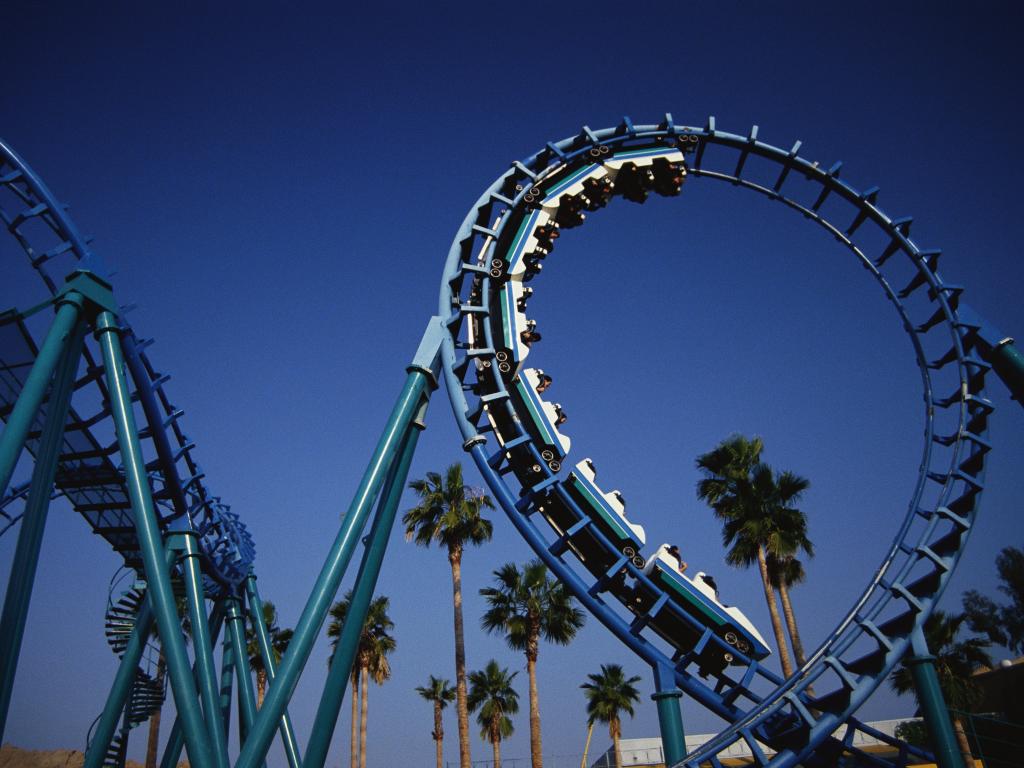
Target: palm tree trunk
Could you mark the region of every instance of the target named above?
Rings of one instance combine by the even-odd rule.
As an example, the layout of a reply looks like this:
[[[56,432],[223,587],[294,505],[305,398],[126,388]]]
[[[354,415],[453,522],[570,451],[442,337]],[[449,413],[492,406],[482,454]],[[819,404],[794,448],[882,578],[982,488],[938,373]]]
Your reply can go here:
[[[764,547],[759,545],[757,554],[759,568],[762,579],[766,601],[770,615],[773,629],[780,656],[780,660],[784,677],[789,678],[794,671],[774,592],[770,582]]]
[[[460,760],[460,768],[471,768],[469,727],[468,720],[465,651],[461,582],[461,548],[449,548],[449,559],[452,573],[453,589],[456,681],[456,704],[459,738]]]
[[[587,757],[594,725],[593,720],[588,723],[587,735],[581,761],[581,768],[586,768]]]
[[[351,721],[350,744],[350,764],[351,768],[358,768],[359,763],[358,736],[359,704],[359,692],[358,671],[352,676],[351,683],[352,692],[351,695]]]
[[[791,641],[793,650],[797,665],[801,667],[805,664],[806,658],[797,626],[795,618],[795,614],[790,600],[788,588],[784,580],[780,580],[778,588],[783,610],[784,617]]]
[[[436,768],[443,768],[443,727],[441,702],[438,700],[434,700],[434,727],[433,736],[436,746]]]
[[[539,703],[536,680],[536,650],[532,654],[527,652],[527,667],[529,683],[530,729],[531,768],[542,768],[542,751],[541,732],[539,712]],[[536,646],[536,640],[531,638],[531,645]]]
[[[161,722],[162,710],[160,706],[150,717],[149,730],[148,735],[145,768],[156,768],[159,742],[159,734]],[[165,674],[166,666],[165,658],[161,649],[158,659],[156,674],[156,679],[158,682],[163,680]]]
[[[957,740],[966,768],[974,768],[975,764],[974,759],[967,737],[963,722],[960,717],[953,717],[952,720]]]
[[[257,687],[257,700],[256,705],[258,710],[261,708],[264,700],[267,684],[267,674],[265,669],[261,667],[257,671],[256,679]]]
[[[501,768],[500,738],[496,738],[492,737],[493,757],[494,768]]]
[[[368,698],[369,682],[368,668],[364,666],[361,669],[361,679],[360,683],[361,689],[360,735],[360,749],[359,762],[360,768],[366,768],[366,751]]]
[[[622,768],[622,760],[620,748],[620,730],[617,718],[610,723],[610,727],[613,743],[613,749],[615,764],[615,768]]]

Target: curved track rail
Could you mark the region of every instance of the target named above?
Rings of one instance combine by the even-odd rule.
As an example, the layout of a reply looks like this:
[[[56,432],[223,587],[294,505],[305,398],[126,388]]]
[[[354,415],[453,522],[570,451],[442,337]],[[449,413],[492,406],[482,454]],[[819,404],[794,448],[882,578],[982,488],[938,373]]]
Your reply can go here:
[[[770,762],[755,742],[767,743],[777,750],[771,765],[833,764],[841,753],[860,755],[853,743],[858,730],[868,730],[852,716],[907,651],[912,633],[921,628],[955,567],[972,526],[983,487],[990,403],[983,392],[989,364],[979,354],[978,324],[958,309],[962,287],[944,282],[937,271],[939,251],[921,249],[910,237],[911,219],[890,217],[877,205],[878,188],[861,191],[840,179],[841,162],[826,169],[800,156],[800,142],[787,151],[759,141],[756,126],[745,136],[718,131],[713,118],[702,128],[677,126],[668,114],[660,125],[635,126],[627,118],[617,128],[583,131],[515,164],[486,190],[467,215],[450,249],[440,293],[440,313],[449,332],[442,345],[445,381],[465,445],[504,510],[541,559],[618,638],[655,669],[670,669],[679,688],[733,725],[685,763],[694,767],[743,739],[760,765]],[[572,180],[589,176],[612,178],[609,161],[647,152],[677,159],[672,163],[692,178],[718,180],[765,195],[822,227],[855,256],[891,302],[911,343],[923,383],[925,436],[920,470],[905,514],[873,578],[824,643],[792,678],[784,681],[758,661],[742,653],[684,611],[597,527],[576,504],[577,524],[554,532],[540,519],[555,498],[569,503],[560,458],[553,461],[552,440],[537,425],[537,404],[523,387],[502,321],[502,296],[511,282],[531,279],[552,243],[551,232],[536,229],[552,220],[570,226],[582,223],[581,210],[596,210],[616,194],[641,202],[633,177],[609,190],[561,194]],[[585,535],[601,543],[611,564],[602,574],[580,567],[574,540]],[[699,640],[674,645],[654,630],[669,612]],[[716,647],[733,662],[715,671],[706,669],[707,649]],[[543,244],[524,268],[515,269],[526,241]],[[640,610],[628,597],[636,588],[659,595]],[[675,194],[652,173],[640,182],[646,190]],[[842,739],[832,736],[846,722]],[[630,589],[621,588],[624,571]]]
[[[124,353],[134,387],[131,398],[140,402],[144,416],[142,437],[148,438],[147,467],[162,528],[196,530],[205,561],[208,595],[236,588],[249,572],[254,555],[253,540],[237,515],[210,490],[194,454],[194,445],[181,428],[182,411],[173,405],[165,390],[169,375],[157,372],[146,350],[153,340],[139,338],[124,318],[124,309],[120,318]],[[87,342],[84,348],[85,374],[77,380],[55,482],[56,489],[123,558],[127,566],[138,569],[141,562],[123,470],[113,462],[119,448],[110,421],[109,397],[101,373],[98,348]],[[67,213],[34,172],[8,147],[0,142],[0,221],[21,247],[53,298],[59,294],[65,277],[81,266],[103,275],[105,271]],[[0,393],[0,420],[7,421],[39,349],[29,328],[32,315],[51,306],[46,302],[24,313],[9,312],[0,317],[0,353],[3,357],[4,376]],[[0,501],[2,514],[12,525],[28,489],[14,486]],[[44,414],[40,415],[25,447],[33,456],[37,453]]]

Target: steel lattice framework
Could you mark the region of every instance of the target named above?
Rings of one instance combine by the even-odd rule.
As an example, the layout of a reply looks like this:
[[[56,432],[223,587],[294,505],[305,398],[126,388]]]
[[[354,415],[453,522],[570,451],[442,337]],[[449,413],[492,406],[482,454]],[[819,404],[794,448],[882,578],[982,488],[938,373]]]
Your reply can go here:
[[[910,237],[911,219],[890,217],[877,205],[878,188],[861,191],[840,179],[841,163],[825,168],[800,156],[800,142],[787,151],[760,141],[756,126],[745,136],[717,131],[713,117],[702,127],[677,126],[669,114],[659,125],[622,124],[551,143],[498,177],[471,208],[455,238],[443,274],[438,315],[431,319],[398,400],[297,624],[292,644],[279,666],[272,661],[255,580],[253,542],[238,516],[211,491],[160,374],[117,303],[104,268],[56,199],[16,153],[0,143],[0,217],[47,286],[51,299],[26,311],[8,310],[0,318],[0,512],[4,532],[20,522],[19,540],[2,619],[0,724],[5,722],[48,503],[62,495],[119,554],[139,581],[119,599],[111,595],[106,634],[123,663],[94,730],[85,765],[123,764],[127,731],[162,704],[163,684],[139,666],[155,622],[179,716],[161,765],[173,766],[185,746],[194,765],[256,767],[279,730],[291,768],[323,766],[366,610],[373,592],[430,394],[443,378],[464,443],[499,504],[545,564],[612,633],[652,668],[667,757],[686,766],[721,765],[719,754],[743,740],[759,765],[905,765],[925,753],[894,741],[896,757],[886,761],[857,747],[858,733],[883,738],[854,715],[905,654],[926,655],[921,629],[955,568],[974,523],[984,483],[991,404],[985,393],[987,373],[994,370],[1018,398],[1024,391],[1024,363],[1010,340],[983,321],[962,301],[963,288],[939,277],[939,252],[920,248]],[[560,408],[541,397],[551,378],[522,364],[537,333],[524,314],[533,279],[558,236],[619,196],[640,203],[652,192],[675,197],[686,178],[718,180],[774,199],[825,229],[855,256],[888,298],[911,342],[923,384],[925,435],[920,470],[895,536],[871,580],[822,645],[785,681],[762,663],[765,655],[740,628],[724,632],[687,610],[640,552],[642,542],[621,526],[622,540],[598,518],[601,509],[625,512],[595,485],[593,467],[562,468],[570,441],[559,433]],[[285,709],[359,541],[365,543],[349,614],[303,759]],[[677,698],[683,692],[732,725],[693,755],[683,755]],[[256,712],[244,645],[247,621],[261,646],[271,685],[262,710]],[[223,694],[230,696],[235,674],[241,706],[242,751],[234,763],[228,758]],[[187,640],[175,615],[175,594],[185,596],[194,633]],[[11,482],[22,448],[34,459],[31,480]],[[31,329],[45,310],[56,314],[41,344]],[[212,651],[224,629],[224,652],[219,677]]]

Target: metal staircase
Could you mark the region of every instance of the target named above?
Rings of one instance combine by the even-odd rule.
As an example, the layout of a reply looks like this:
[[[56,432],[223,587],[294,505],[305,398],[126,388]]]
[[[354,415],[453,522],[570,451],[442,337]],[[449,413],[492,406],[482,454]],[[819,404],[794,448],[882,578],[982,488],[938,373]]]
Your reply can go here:
[[[164,666],[160,658],[159,646],[153,640],[147,647],[147,653],[142,665],[136,670],[134,682],[125,707],[120,729],[116,731],[111,742],[107,747],[102,765],[106,768],[124,768],[130,731],[138,725],[145,722],[163,706],[167,690]],[[123,571],[119,571],[112,581],[104,623],[107,642],[117,657],[122,658],[135,625],[139,610],[146,597],[146,586],[144,581],[137,581],[114,602],[113,596]],[[87,749],[92,740],[92,727],[87,742]]]

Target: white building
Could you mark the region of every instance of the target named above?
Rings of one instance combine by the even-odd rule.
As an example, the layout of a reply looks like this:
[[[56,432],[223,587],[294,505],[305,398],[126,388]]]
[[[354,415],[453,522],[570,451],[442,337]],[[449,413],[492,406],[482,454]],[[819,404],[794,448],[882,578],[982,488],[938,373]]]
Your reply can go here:
[[[665,762],[660,738],[639,738],[637,739],[620,739],[620,749],[623,768],[664,768]],[[744,741],[732,744],[727,751],[720,753],[719,757],[725,766],[740,766],[752,764],[752,753]],[[888,745],[859,731],[854,740],[854,746],[872,752],[886,753],[889,749]],[[894,736],[895,727],[900,723],[918,718],[903,718],[866,723],[871,727],[889,736]],[[690,753],[718,734],[698,734],[686,736],[686,752]],[[590,768],[614,768],[615,762],[612,746],[591,764]],[[771,756],[775,751],[760,743],[760,747],[766,755]],[[845,725],[836,731],[836,737],[844,736]]]

